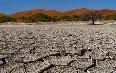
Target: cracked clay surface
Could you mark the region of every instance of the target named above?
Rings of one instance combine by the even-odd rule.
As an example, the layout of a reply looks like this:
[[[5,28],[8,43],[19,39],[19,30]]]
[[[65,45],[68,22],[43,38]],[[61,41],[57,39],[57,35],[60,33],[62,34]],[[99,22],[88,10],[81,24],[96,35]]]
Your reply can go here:
[[[95,26],[89,25],[45,25],[39,26],[35,25],[32,25],[28,26],[24,26],[18,27],[20,26],[10,27],[0,27],[0,73],[116,73],[116,26],[112,26],[96,25]]]

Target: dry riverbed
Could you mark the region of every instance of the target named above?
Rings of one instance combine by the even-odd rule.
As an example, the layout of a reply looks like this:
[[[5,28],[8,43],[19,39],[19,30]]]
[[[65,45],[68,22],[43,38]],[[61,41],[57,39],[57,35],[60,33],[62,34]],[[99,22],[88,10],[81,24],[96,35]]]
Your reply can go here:
[[[61,24],[63,25],[1,25],[0,28],[0,73],[116,73],[116,26],[114,25],[110,26],[110,25],[73,25],[65,25]]]

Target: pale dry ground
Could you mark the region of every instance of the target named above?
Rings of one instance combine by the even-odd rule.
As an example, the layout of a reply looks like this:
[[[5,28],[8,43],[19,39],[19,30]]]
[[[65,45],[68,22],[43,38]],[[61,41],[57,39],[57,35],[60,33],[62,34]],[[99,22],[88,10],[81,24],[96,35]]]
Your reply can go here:
[[[102,25],[72,25],[68,24],[68,25],[59,24],[59,25],[11,25],[1,25],[0,28],[0,73],[116,73],[116,26],[114,25],[110,26]]]

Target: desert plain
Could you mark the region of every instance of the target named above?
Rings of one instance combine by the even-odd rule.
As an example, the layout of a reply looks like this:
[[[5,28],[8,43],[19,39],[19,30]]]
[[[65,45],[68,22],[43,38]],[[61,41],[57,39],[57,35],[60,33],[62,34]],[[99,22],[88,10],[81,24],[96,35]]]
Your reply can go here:
[[[0,73],[116,73],[116,25],[95,25],[75,24],[67,24],[41,25],[9,25],[5,24],[7,25],[0,25]]]

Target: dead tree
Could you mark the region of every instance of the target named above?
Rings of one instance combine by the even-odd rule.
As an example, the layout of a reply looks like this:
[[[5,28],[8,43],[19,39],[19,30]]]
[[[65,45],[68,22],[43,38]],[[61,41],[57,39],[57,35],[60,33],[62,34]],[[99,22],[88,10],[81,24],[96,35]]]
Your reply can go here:
[[[93,25],[94,25],[96,20],[101,19],[101,14],[97,11],[86,11],[88,12],[82,13],[83,20],[85,20],[87,21],[91,20]]]

